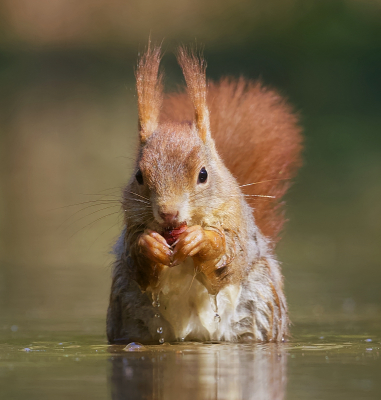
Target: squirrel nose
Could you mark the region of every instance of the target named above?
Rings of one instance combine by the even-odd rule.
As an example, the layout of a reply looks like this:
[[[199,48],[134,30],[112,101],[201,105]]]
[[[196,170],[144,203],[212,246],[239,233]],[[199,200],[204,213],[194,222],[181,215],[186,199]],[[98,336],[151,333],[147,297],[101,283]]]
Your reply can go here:
[[[172,223],[178,216],[179,212],[177,211],[173,211],[169,212],[161,212],[159,213],[160,217],[164,220],[165,223]]]

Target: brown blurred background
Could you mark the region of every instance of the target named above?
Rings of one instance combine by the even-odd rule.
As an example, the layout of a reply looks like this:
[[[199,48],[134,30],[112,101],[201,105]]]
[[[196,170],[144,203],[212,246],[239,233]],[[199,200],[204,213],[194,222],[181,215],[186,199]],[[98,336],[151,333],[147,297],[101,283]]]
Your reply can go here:
[[[53,0],[1,0],[0,8],[0,327],[3,331],[57,329],[103,332],[112,260],[110,250],[121,228],[121,218],[115,201],[129,177],[137,132],[133,70],[138,52],[144,49],[150,34],[158,42],[164,38],[166,82],[168,91],[183,81],[172,52],[180,42],[204,45],[209,77],[216,79],[225,74],[262,80],[285,95],[300,114],[306,137],[305,164],[288,197],[288,224],[278,251],[283,267],[292,320],[298,325],[342,321],[346,329],[356,329],[362,320],[380,321],[381,309],[380,278],[381,113],[381,1],[339,0],[302,1],[296,0],[187,1]],[[105,200],[99,207],[87,201]]]

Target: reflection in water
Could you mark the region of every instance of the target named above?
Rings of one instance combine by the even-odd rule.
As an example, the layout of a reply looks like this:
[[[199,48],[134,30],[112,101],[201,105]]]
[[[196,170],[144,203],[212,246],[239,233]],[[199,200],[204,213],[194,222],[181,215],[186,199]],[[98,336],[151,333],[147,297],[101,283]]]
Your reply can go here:
[[[258,399],[280,400],[284,398],[286,386],[286,356],[284,347],[274,344],[253,346],[216,344],[212,345],[198,344],[175,345],[171,346],[166,344],[162,346],[146,346],[145,351],[123,352],[121,346],[112,357],[111,388],[112,400],[131,399]]]

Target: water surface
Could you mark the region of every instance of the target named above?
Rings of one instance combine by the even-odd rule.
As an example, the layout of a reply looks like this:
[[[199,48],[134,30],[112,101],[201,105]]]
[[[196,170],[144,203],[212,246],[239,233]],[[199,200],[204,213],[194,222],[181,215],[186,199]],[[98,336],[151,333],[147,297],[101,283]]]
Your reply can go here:
[[[42,324],[44,330],[39,332],[21,332],[16,324],[1,331],[0,360],[0,398],[5,399],[84,399],[294,399],[379,399],[381,395],[381,362],[380,358],[381,344],[380,329],[372,323],[362,321],[362,327],[359,332],[332,334],[332,330],[343,332],[347,330],[341,322],[334,326],[299,326],[292,340],[284,344],[233,344],[211,343],[181,343],[145,346],[108,346],[103,334],[93,334],[50,331]],[[373,334],[364,334],[370,330]]]

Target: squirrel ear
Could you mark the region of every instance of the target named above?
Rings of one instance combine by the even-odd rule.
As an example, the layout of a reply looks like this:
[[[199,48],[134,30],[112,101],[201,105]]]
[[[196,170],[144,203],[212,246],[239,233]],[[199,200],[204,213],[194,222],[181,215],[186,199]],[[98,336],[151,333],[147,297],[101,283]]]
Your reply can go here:
[[[162,78],[162,74],[159,74],[159,66],[161,59],[161,46],[151,46],[151,41],[149,39],[147,51],[139,58],[137,68],[135,73],[138,102],[139,128],[141,142],[144,144],[149,137],[157,128],[159,120],[159,115],[162,103],[162,95],[163,89]]]
[[[207,95],[206,76],[206,63],[204,59],[196,55],[191,51],[181,46],[178,51],[177,58],[183,72],[187,86],[187,90],[193,104],[195,112],[196,127],[202,140],[205,142],[210,135],[210,127],[209,112],[206,100]]]

